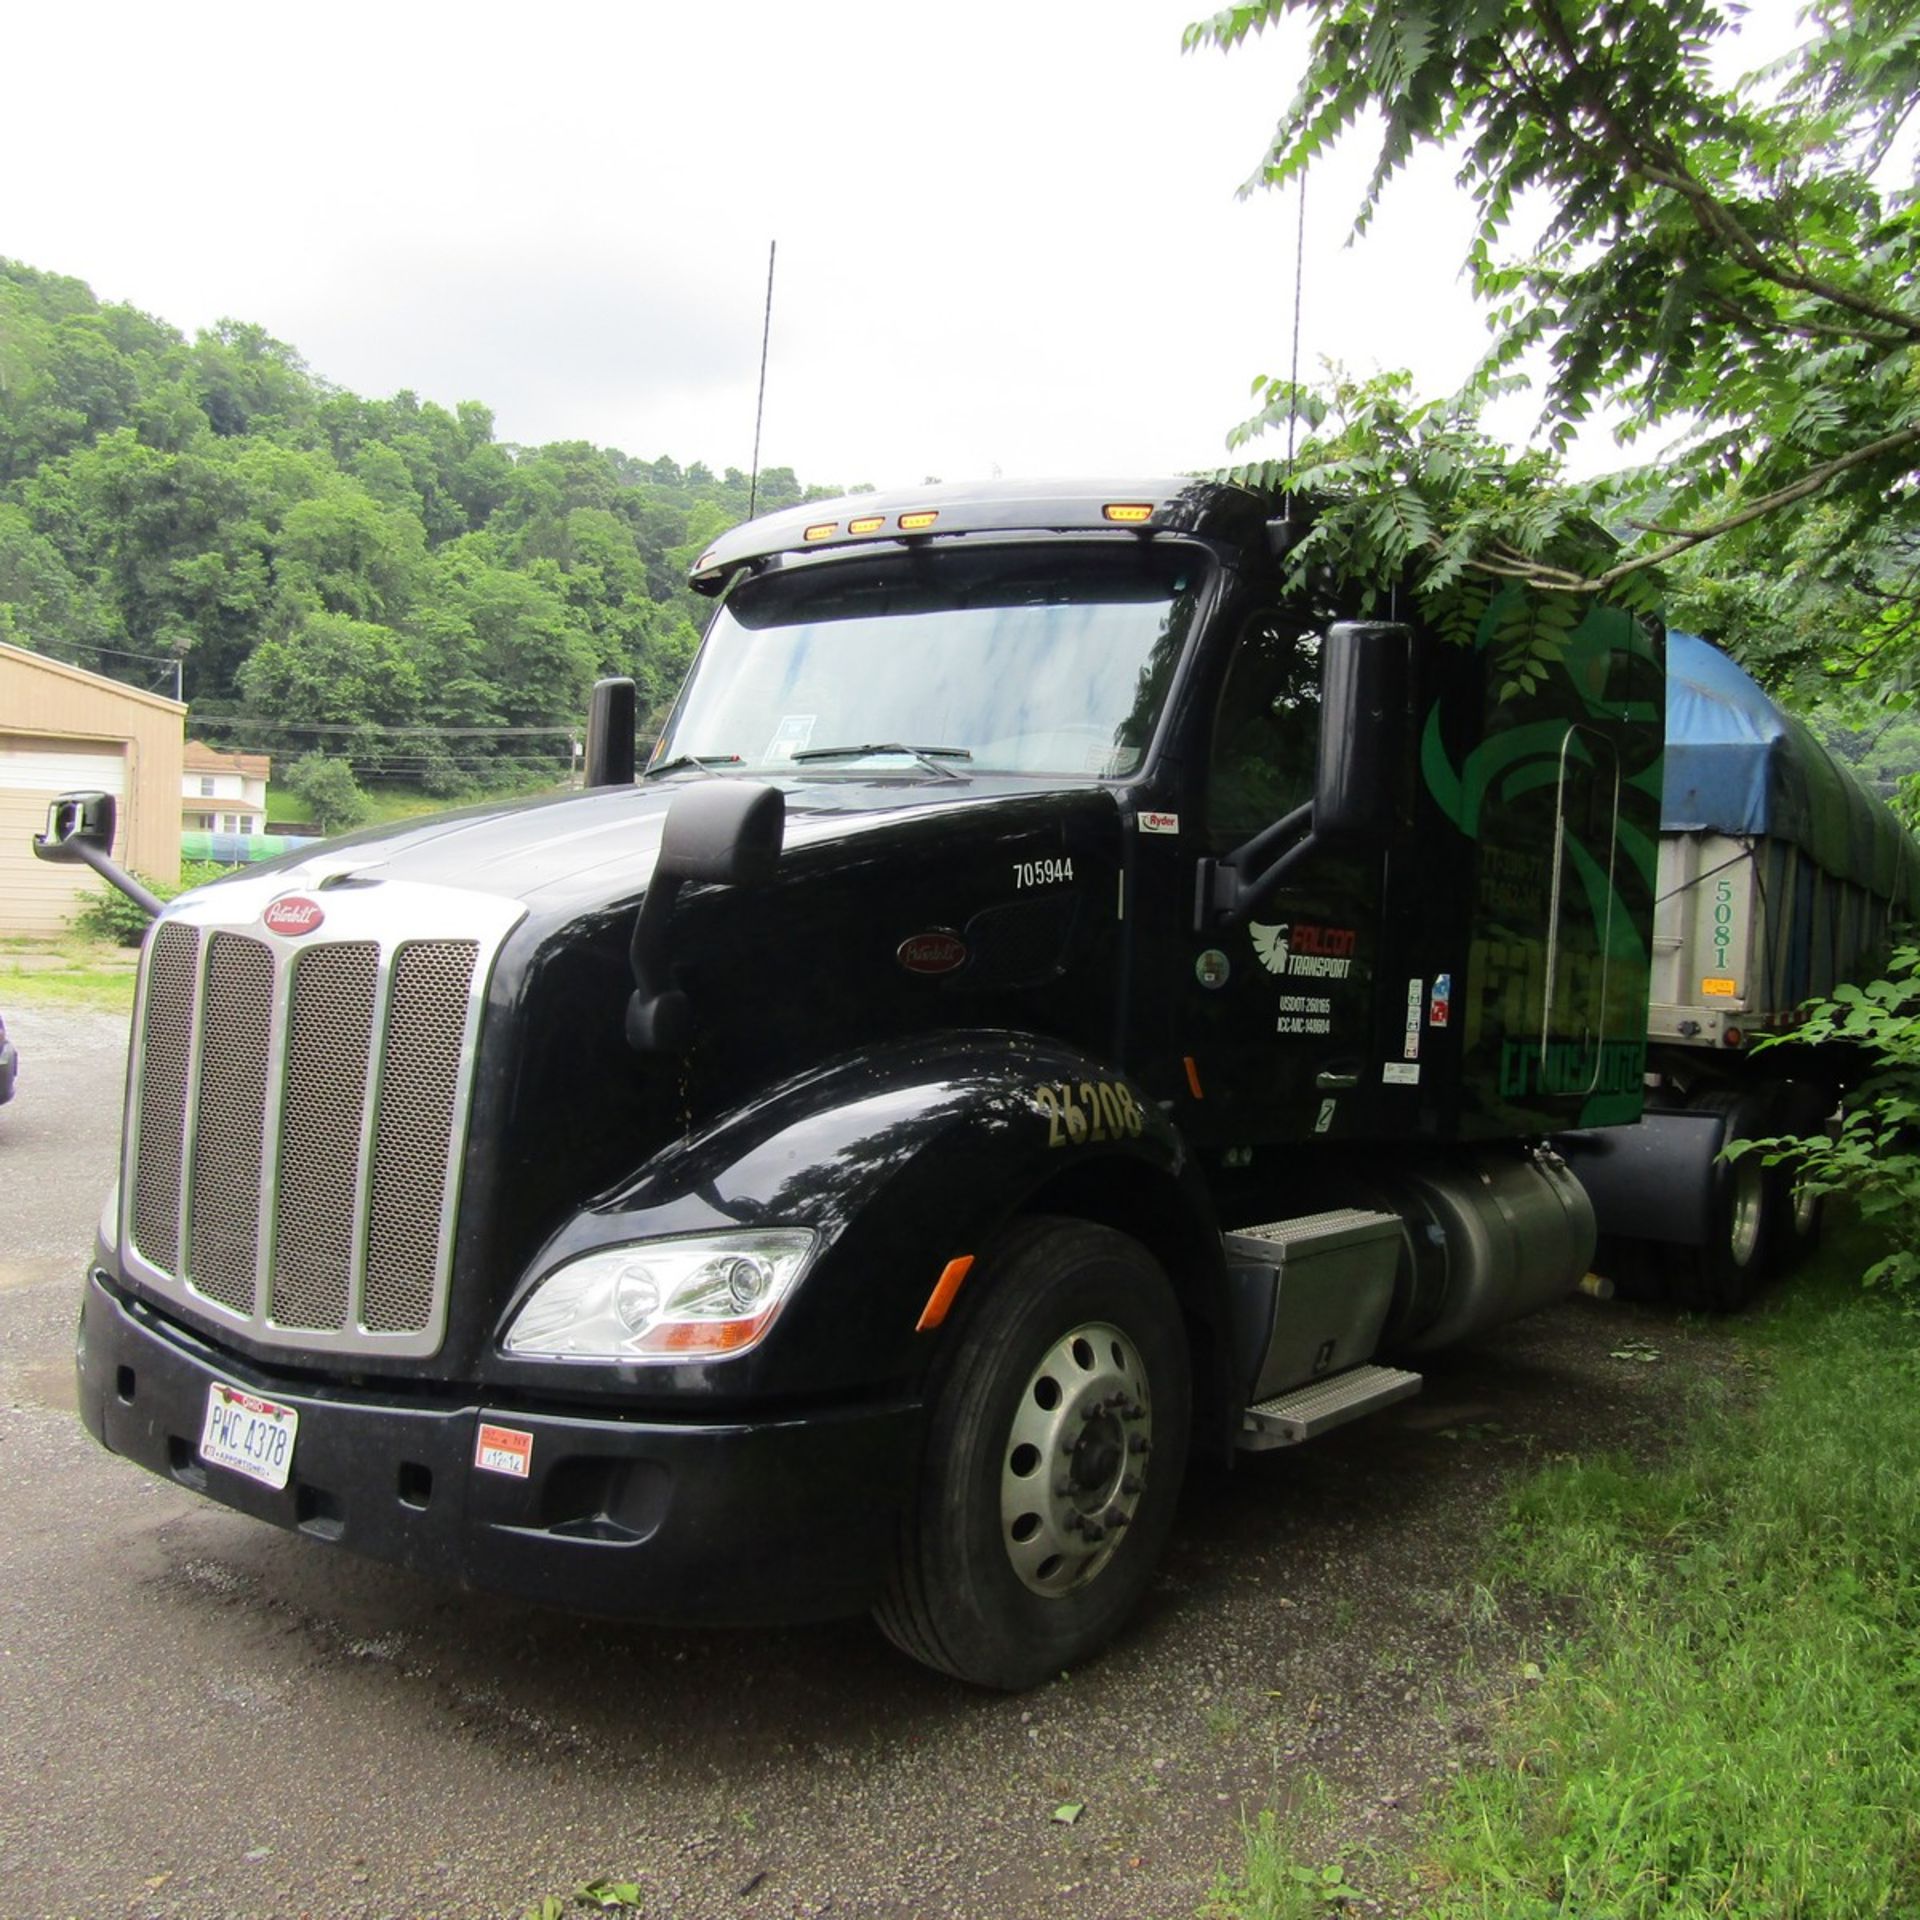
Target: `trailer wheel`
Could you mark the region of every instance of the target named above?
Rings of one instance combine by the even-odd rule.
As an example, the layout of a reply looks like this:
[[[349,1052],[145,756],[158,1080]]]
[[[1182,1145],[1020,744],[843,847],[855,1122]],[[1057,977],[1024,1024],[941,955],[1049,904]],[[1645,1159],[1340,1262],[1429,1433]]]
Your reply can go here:
[[[1782,1273],[1794,1270],[1816,1251],[1820,1243],[1824,1212],[1824,1195],[1807,1193],[1799,1181],[1800,1166],[1797,1156],[1789,1156],[1772,1170],[1778,1184],[1776,1266]],[[1805,1137],[1828,1131],[1839,1100],[1835,1092],[1813,1083],[1795,1082],[1782,1087],[1782,1109],[1775,1131]]]
[[[1171,1526],[1187,1456],[1191,1393],[1182,1313],[1164,1274],[1142,1246],[1117,1232],[1084,1222],[1048,1219],[1023,1222],[983,1262],[977,1306],[934,1390],[923,1468],[875,1618],[891,1641],[918,1661],[981,1686],[1022,1689],[1087,1658],[1117,1631],[1145,1589]]]
[[[1781,1237],[1783,1271],[1796,1268],[1816,1251],[1820,1243],[1824,1214],[1824,1196],[1807,1192],[1799,1183],[1793,1161],[1786,1161],[1777,1169],[1785,1195],[1780,1214],[1784,1227]]]
[[[1669,1249],[1669,1296],[1678,1306],[1699,1311],[1734,1311],[1750,1300],[1769,1271],[1783,1228],[1785,1188],[1759,1152],[1748,1152],[1730,1161],[1716,1161],[1710,1173],[1709,1237],[1703,1246],[1676,1245]],[[1766,1129],[1747,1124],[1738,1095],[1713,1094],[1695,1103],[1702,1110],[1727,1113],[1724,1137],[1729,1142],[1763,1135]]]

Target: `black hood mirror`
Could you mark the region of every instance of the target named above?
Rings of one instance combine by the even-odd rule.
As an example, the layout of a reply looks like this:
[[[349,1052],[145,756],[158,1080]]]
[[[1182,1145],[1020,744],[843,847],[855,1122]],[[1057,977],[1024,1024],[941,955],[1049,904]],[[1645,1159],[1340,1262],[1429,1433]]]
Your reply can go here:
[[[637,687],[632,678],[604,678],[595,682],[591,697],[585,744],[584,783],[587,788],[633,785],[636,769]]]
[[[636,920],[629,958],[636,987],[629,1001],[625,1024],[628,1043],[641,1053],[684,1053],[691,1036],[691,1010],[686,994],[673,986],[669,931],[672,910],[681,887],[688,882],[735,886],[763,886],[775,876],[784,840],[784,794],[772,787],[718,778],[679,792],[668,813],[654,873]]]

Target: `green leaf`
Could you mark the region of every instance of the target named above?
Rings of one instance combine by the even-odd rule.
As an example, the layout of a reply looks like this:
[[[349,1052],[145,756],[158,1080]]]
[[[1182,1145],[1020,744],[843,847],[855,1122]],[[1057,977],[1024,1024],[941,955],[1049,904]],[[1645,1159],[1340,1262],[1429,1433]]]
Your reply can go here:
[[[603,1878],[589,1882],[578,1889],[576,1898],[590,1905],[606,1910],[630,1910],[640,1908],[642,1900],[641,1890],[636,1883]]]
[[[1920,274],[1920,200],[1885,162],[1920,93],[1920,28],[1909,4],[1820,8],[1794,51],[1761,76],[1724,82],[1715,57],[1733,11],[1720,0],[1679,0],[1657,9],[1539,6],[1531,0],[1411,0],[1381,9],[1342,0],[1297,0],[1215,16],[1186,37],[1231,49],[1284,13],[1306,29],[1299,79],[1255,178],[1279,186],[1316,169],[1339,136],[1365,123],[1376,147],[1352,226],[1364,233],[1391,182],[1420,147],[1446,155],[1475,216],[1463,264],[1493,323],[1495,342],[1450,403],[1420,403],[1405,376],[1329,381],[1330,425],[1298,458],[1353,498],[1338,563],[1361,585],[1386,589],[1430,540],[1403,515],[1416,502],[1451,581],[1479,566],[1586,604],[1609,583],[1630,610],[1652,614],[1665,583],[1688,591],[1698,563],[1744,574],[1749,632],[1812,679],[1836,661],[1879,695],[1920,675],[1920,603],[1909,556],[1920,533],[1920,325],[1910,292]],[[1611,412],[1623,440],[1677,426],[1685,435],[1669,459],[1626,477],[1569,486],[1554,465],[1579,428]],[[1502,460],[1478,432],[1475,411],[1524,362],[1542,370],[1539,448]],[[1504,254],[1516,206],[1545,207],[1544,236],[1523,251]],[[1245,436],[1278,424],[1272,406]]]

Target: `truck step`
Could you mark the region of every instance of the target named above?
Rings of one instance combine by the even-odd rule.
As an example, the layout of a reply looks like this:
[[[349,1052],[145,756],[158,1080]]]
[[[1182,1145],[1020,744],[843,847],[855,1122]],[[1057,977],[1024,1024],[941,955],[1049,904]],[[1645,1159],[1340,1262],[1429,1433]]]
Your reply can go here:
[[[1403,1223],[1396,1214],[1352,1208],[1342,1208],[1243,1228],[1226,1236],[1228,1246],[1246,1256],[1273,1259],[1276,1249],[1300,1252],[1334,1249],[1400,1235]]]
[[[1304,1442],[1358,1417],[1413,1395],[1422,1386],[1422,1375],[1375,1364],[1364,1364],[1247,1407],[1237,1444],[1242,1450],[1257,1451]]]
[[[1406,1231],[1397,1215],[1342,1209],[1241,1228],[1224,1236],[1237,1354],[1244,1356],[1247,1398],[1254,1404],[1339,1376],[1374,1356],[1393,1294]]]

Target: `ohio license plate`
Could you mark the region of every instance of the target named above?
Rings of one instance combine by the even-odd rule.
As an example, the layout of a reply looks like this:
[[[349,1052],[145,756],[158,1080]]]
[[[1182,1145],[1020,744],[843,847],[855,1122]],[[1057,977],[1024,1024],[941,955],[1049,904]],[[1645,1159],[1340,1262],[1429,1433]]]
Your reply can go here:
[[[202,1460],[231,1469],[276,1490],[284,1490],[289,1477],[299,1417],[297,1409],[286,1407],[217,1381],[210,1385],[199,1451]]]

